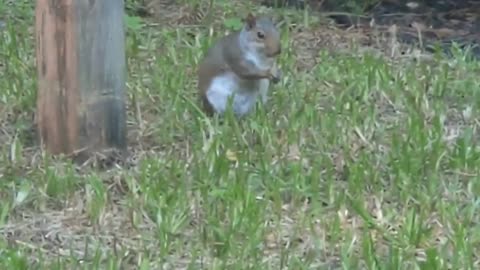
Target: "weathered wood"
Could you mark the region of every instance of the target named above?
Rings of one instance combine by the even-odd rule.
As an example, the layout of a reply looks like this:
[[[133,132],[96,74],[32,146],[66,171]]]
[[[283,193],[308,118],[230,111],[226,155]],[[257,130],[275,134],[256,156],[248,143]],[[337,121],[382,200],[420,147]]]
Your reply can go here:
[[[36,116],[38,132],[41,142],[49,152],[56,154],[61,153],[70,154],[82,151],[89,152],[109,148],[125,149],[126,145],[125,78],[126,69],[124,31],[123,22],[124,0],[37,0],[36,9],[36,45],[38,81],[37,112]]]

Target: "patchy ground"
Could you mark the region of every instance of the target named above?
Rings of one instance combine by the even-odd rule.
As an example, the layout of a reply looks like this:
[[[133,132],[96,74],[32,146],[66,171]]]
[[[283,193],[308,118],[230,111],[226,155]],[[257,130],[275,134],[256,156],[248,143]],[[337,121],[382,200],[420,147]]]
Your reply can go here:
[[[291,10],[276,11],[262,7],[258,12],[272,14],[282,24],[282,39],[285,49],[280,61],[285,76],[280,84],[272,89],[268,106],[242,122],[228,121],[223,125],[201,115],[196,108],[195,67],[207,46],[227,29],[224,23],[249,11],[248,3],[217,2],[210,14],[206,5],[169,5],[160,1],[151,6],[154,18],[128,21],[127,53],[128,57],[129,157],[123,162],[102,169],[103,157],[96,157],[81,165],[73,164],[66,158],[50,157],[41,151],[33,140],[31,123],[35,105],[36,77],[32,33],[32,6],[20,1],[0,10],[8,25],[0,34],[0,55],[7,59],[0,68],[0,157],[0,265],[2,269],[70,269],[83,266],[92,269],[477,269],[480,263],[478,201],[479,192],[478,105],[480,85],[478,62],[469,60],[461,50],[451,49],[453,57],[428,53],[413,46],[400,43],[395,31],[364,31],[360,28],[340,29],[327,19]]]

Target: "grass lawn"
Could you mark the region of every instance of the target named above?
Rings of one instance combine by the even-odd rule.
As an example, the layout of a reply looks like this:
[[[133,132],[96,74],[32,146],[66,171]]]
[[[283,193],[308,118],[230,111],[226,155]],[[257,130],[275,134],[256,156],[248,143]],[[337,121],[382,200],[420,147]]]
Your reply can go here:
[[[279,60],[284,76],[282,82],[272,87],[268,104],[242,121],[227,118],[222,126],[216,118],[206,118],[198,110],[195,69],[207,47],[229,27],[239,22],[231,19],[246,14],[249,5],[217,4],[212,21],[198,27],[168,26],[159,19],[137,20],[130,18],[127,31],[129,156],[126,162],[103,169],[102,158],[97,157],[84,164],[73,164],[68,158],[52,157],[41,151],[32,134],[32,124],[36,95],[36,74],[33,29],[34,13],[31,1],[17,1],[0,5],[0,18],[7,22],[0,35],[0,269],[480,269],[480,180],[480,150],[478,146],[480,113],[480,64],[454,48],[452,57],[423,54],[396,43],[394,37],[378,33],[367,43],[363,35],[351,30],[339,30],[310,14],[288,10],[264,10],[265,14],[283,14],[282,39],[284,50]]]

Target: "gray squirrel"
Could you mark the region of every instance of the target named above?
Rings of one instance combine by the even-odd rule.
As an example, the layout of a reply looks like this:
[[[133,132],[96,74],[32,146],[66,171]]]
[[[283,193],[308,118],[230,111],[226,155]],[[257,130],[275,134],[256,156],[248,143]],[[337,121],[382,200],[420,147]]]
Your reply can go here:
[[[276,64],[276,58],[281,52],[280,33],[272,21],[266,17],[255,17],[250,12],[244,21],[243,28],[219,39],[208,51],[198,67],[198,86],[204,110],[209,117],[216,113],[222,115],[226,112],[229,99],[233,98],[232,107],[235,117],[241,117],[251,112],[259,98],[264,105],[267,101],[267,96],[271,80],[274,84],[279,82],[281,73]]]

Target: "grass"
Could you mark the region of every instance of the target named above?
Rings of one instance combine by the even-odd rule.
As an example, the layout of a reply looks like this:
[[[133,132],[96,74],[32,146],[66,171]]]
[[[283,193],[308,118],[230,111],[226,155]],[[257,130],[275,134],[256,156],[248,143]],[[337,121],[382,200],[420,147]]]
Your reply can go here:
[[[0,18],[7,18],[8,25],[0,33],[0,74],[0,232],[0,268],[5,269],[478,269],[480,265],[479,166],[480,151],[477,146],[480,100],[479,64],[455,48],[452,58],[435,55],[427,60],[412,56],[388,57],[379,50],[362,51],[358,43],[339,42],[322,47],[315,42],[334,40],[326,33],[346,38],[349,33],[331,29],[317,22],[304,26],[306,13],[290,14],[286,17],[304,29],[302,33],[283,27],[282,38],[285,49],[280,59],[284,77],[281,83],[272,89],[268,105],[241,121],[226,120],[221,126],[215,118],[207,119],[199,113],[196,101],[195,67],[208,45],[224,32],[220,17],[211,36],[208,27],[196,28],[197,38],[192,38],[187,28],[172,28],[140,22],[138,30],[128,29],[129,163],[102,170],[91,164],[78,165],[63,157],[51,157],[41,151],[30,133],[36,95],[32,6],[25,1],[15,1],[6,9],[0,5]],[[242,12],[230,7],[224,17],[234,17]]]

